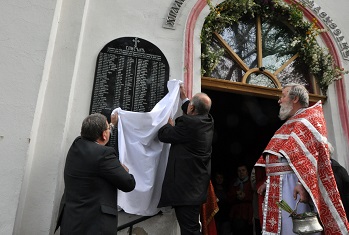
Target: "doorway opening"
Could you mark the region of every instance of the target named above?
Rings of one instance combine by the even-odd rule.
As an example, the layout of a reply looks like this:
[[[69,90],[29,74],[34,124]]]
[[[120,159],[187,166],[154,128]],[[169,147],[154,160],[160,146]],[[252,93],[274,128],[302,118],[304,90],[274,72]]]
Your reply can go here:
[[[237,176],[236,171],[238,165],[243,164],[247,166],[249,172],[250,172],[274,133],[283,123],[278,117],[279,107],[277,100],[254,96],[212,90],[205,88],[201,90],[208,95],[212,101],[211,113],[215,122],[215,129],[212,147],[212,177],[217,172],[223,173],[228,180],[235,178]]]

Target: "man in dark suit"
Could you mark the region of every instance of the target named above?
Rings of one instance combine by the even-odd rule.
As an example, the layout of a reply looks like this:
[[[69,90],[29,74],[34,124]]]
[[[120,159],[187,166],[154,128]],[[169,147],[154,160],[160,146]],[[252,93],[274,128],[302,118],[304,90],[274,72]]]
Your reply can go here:
[[[214,122],[212,117],[209,113],[211,106],[211,100],[205,93],[198,93],[189,101],[181,85],[181,92],[180,96],[183,102],[182,107],[184,114],[176,119],[174,125],[172,119],[158,131],[158,136],[159,140],[166,143],[171,143],[171,146],[160,200],[158,207],[173,206],[175,211],[182,235],[197,235],[201,234],[199,221],[200,207],[206,201],[211,170],[211,150],[214,127]]]
[[[108,124],[107,119],[103,114],[92,114],[85,118],[82,124],[81,131],[81,135],[75,139],[67,155],[64,173],[65,190],[62,198],[59,217],[56,229],[61,226],[61,234],[93,235],[98,234],[117,234],[117,216],[118,212],[117,207],[117,189],[127,192],[132,191],[135,187],[135,180],[132,174],[128,174],[128,168],[120,163],[118,159],[114,148],[104,145],[109,141],[111,128],[117,123],[118,118],[117,114],[111,116],[111,124]]]

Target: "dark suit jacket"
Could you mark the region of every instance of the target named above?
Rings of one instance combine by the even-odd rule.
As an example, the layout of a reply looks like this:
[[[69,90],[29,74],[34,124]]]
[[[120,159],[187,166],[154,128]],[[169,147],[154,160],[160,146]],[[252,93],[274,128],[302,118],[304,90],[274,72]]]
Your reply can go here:
[[[166,143],[171,143],[171,146],[164,181],[162,187],[161,199],[157,207],[171,206],[194,205],[200,205],[206,201],[211,169],[211,150],[214,127],[214,122],[212,116],[208,115],[182,115],[175,120],[175,127],[167,124],[160,128],[158,135],[159,140]],[[187,102],[184,109],[186,111]]]
[[[133,175],[129,174],[122,166],[117,158],[114,148],[101,145],[78,136],[73,143],[67,155],[64,173],[65,190],[62,198],[59,217],[56,230],[61,225],[61,234],[85,234],[117,234],[117,189],[128,192],[135,188],[135,181]]]

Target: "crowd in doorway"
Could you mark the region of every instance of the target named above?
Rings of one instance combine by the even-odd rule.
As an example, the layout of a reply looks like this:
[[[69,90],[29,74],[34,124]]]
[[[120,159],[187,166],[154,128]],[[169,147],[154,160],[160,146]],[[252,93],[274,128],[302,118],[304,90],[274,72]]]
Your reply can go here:
[[[221,172],[215,172],[213,179],[213,184],[218,203],[219,210],[215,216],[215,221],[218,235],[247,235],[260,234],[261,232],[258,217],[258,209],[255,183],[253,174],[251,175],[246,164],[239,164],[234,172],[237,173],[230,176],[225,175]]]

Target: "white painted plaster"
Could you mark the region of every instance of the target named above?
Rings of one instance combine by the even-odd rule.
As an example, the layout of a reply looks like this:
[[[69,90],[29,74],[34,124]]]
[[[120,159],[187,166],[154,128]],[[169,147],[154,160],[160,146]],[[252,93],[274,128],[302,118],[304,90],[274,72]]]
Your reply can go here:
[[[0,209],[0,234],[12,234],[25,170],[27,161],[27,153],[30,142],[30,137],[39,89],[44,67],[44,63],[50,32],[51,25],[55,4],[55,0],[38,0],[34,3],[30,1],[16,0],[2,0],[0,10],[0,69],[1,73],[0,98],[0,107],[1,111],[0,126]]]
[[[338,105],[336,101],[336,92],[335,90],[336,82],[329,86],[328,97],[328,101],[324,105],[324,109],[326,120],[328,124],[329,139],[333,144],[335,148],[335,152],[333,157],[338,160],[340,164],[349,169],[349,162],[348,155],[349,149],[348,140],[344,137],[343,128],[339,125],[340,121],[340,116],[339,109]],[[346,9],[349,5],[348,1],[342,0],[331,1],[321,0],[317,0],[313,2],[322,8],[320,10],[326,12],[329,17],[336,23],[341,32],[344,37],[345,41],[349,43],[349,32],[348,28],[349,20],[349,16]],[[349,89],[348,85],[349,81],[349,75],[345,74],[343,80],[347,99],[349,99]],[[345,70],[349,70],[349,60],[341,60],[342,65]],[[340,52],[340,49],[336,43],[335,43],[339,52]],[[347,100],[347,106],[349,103]]]

